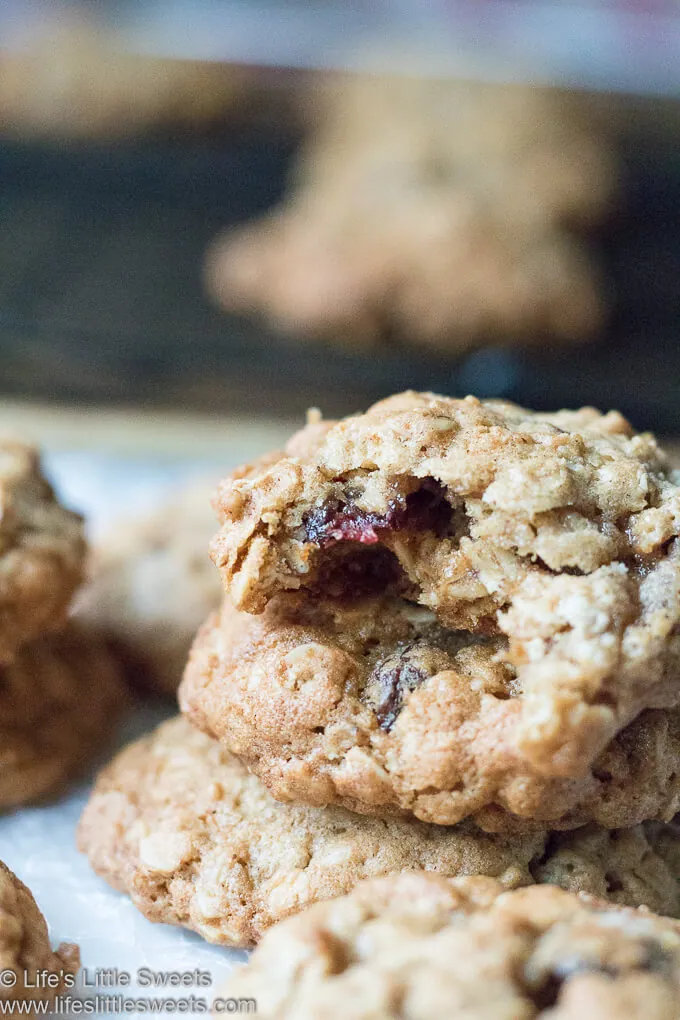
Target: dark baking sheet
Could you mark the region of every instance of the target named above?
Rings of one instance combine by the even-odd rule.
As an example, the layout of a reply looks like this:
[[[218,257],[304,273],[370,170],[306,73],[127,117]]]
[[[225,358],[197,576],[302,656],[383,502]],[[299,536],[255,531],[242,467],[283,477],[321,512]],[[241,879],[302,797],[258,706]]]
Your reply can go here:
[[[628,205],[601,241],[609,280],[619,304],[602,343],[551,354],[547,344],[540,354],[485,348],[456,362],[396,348],[363,354],[280,340],[255,323],[222,314],[202,294],[200,270],[204,250],[219,228],[252,216],[279,198],[294,142],[286,133],[269,130],[234,133],[222,139],[156,140],[126,144],[89,146],[0,142],[0,394],[90,403],[105,402],[298,416],[313,402],[330,414],[349,412],[393,391],[412,386],[456,394],[473,391],[483,396],[503,396],[541,408],[589,403],[622,408],[638,424],[679,435],[680,323],[680,168],[674,140],[661,134],[625,140]]]

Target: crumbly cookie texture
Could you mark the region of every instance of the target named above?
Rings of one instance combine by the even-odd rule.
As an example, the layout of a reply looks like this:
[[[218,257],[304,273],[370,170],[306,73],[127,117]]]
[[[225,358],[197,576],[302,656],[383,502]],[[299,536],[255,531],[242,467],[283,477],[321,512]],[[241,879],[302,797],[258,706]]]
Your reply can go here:
[[[360,879],[406,870],[423,870],[449,876],[482,875],[495,877],[505,889],[546,880],[576,891],[600,892],[630,905],[646,904],[667,914],[680,914],[680,882],[675,869],[680,839],[673,827],[651,826],[607,834],[595,826],[563,835],[538,830],[514,836],[487,835],[469,822],[450,828],[394,818],[385,820],[363,817],[334,806],[324,810],[274,801],[260,782],[235,757],[180,718],[164,723],[157,731],[125,749],[100,776],[80,824],[78,842],[96,871],[114,887],[126,893],[149,919],[189,927],[211,941],[238,947],[255,943],[271,925],[313,903],[349,892]]]
[[[344,420],[294,443],[301,451],[282,455],[277,462],[243,471],[221,484],[216,503],[222,526],[211,547],[229,595],[238,608],[259,614],[276,593],[304,589],[318,596],[355,601],[362,593],[400,596],[432,610],[443,627],[496,639],[506,679],[482,696],[511,758],[544,778],[581,778],[615,735],[644,709],[678,705],[680,654],[680,478],[650,434],[637,434],[616,411],[604,415],[592,409],[538,414],[507,403],[407,392],[374,405],[368,412]]]
[[[573,832],[551,833],[547,838],[543,857],[531,863],[531,872],[535,883],[556,885],[571,892],[583,892],[627,906],[645,906],[659,914],[680,918],[680,829],[677,823],[663,824],[654,822],[631,828],[608,830],[596,825],[589,825]]]
[[[219,238],[206,258],[206,282],[215,299],[229,309],[262,311],[274,325],[296,337],[328,338],[346,346],[393,342],[457,351],[489,337],[513,344],[544,340],[547,332],[565,341],[581,342],[600,326],[606,310],[597,268],[578,235],[605,217],[617,186],[613,156],[585,101],[558,91],[517,86],[360,76],[329,87],[283,205],[256,222]]]
[[[28,641],[62,624],[70,601],[83,575],[85,548],[81,517],[63,508],[42,473],[38,453],[33,447],[12,439],[0,439],[0,663],[10,662],[19,647]]]
[[[82,628],[71,625],[66,631],[34,642],[22,649],[14,663],[0,670],[0,810],[7,810],[58,793],[68,781],[80,774],[103,749],[128,701],[128,697],[120,667],[106,645]]]
[[[209,502],[215,485],[207,480],[193,482],[160,509],[139,518],[119,522],[95,547],[91,567],[91,580],[80,600],[79,613],[116,645],[128,661],[128,672],[138,685],[162,695],[175,696],[195,633],[207,614],[219,604],[222,589],[219,575],[208,555],[208,544],[215,528],[215,515]]]
[[[549,886],[503,892],[492,879],[448,879],[424,874],[402,874],[360,883],[348,896],[314,906],[269,931],[247,965],[232,974],[221,996],[256,999],[259,1017],[280,1020],[388,1020],[397,1016],[418,1020],[452,1020],[463,1016],[472,1020],[578,1020],[615,1020],[621,1016],[641,1020],[677,1020],[680,991],[680,925],[643,910],[631,910],[583,895],[577,896]]]
[[[542,859],[546,836],[538,831],[514,838],[488,835],[469,824],[452,829],[399,819],[383,820],[359,816],[337,807],[324,811],[298,804],[286,805],[274,801],[260,782],[233,755],[178,717],[123,751],[100,776],[80,824],[78,842],[96,871],[116,888],[129,894],[139,909],[151,920],[187,926],[211,941],[242,947],[256,942],[270,925],[318,900],[347,893],[359,879],[406,869],[436,871],[448,875],[487,874],[498,878],[506,888],[531,882],[529,862]]]
[[[486,637],[442,628],[430,612],[399,599],[373,598],[350,603],[289,593],[273,599],[261,615],[241,614],[227,604],[199,631],[180,691],[180,705],[195,725],[220,740],[255,772],[278,799],[321,805],[335,803],[360,812],[383,815],[406,811],[425,821],[449,825],[471,815],[485,830],[512,831],[541,824],[566,830],[594,820],[608,828],[634,825],[649,818],[670,819],[680,808],[680,709],[645,710],[573,776],[549,775],[534,770],[512,744],[522,699],[513,693],[517,672],[502,659],[507,646],[502,636]]]
[[[55,952],[51,949],[46,922],[29,889],[0,861],[0,971],[14,973],[17,982],[11,985],[3,981],[0,985],[0,1000],[29,1000],[40,1002],[53,999],[64,986],[64,976],[77,974],[79,965],[79,952],[75,945],[63,944]],[[57,975],[61,980],[57,987],[40,987],[37,978],[39,971]]]

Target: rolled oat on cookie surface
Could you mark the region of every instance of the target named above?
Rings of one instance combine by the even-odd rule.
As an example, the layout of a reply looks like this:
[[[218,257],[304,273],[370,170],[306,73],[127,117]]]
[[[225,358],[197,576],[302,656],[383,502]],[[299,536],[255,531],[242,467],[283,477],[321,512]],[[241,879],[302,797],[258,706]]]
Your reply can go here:
[[[552,882],[575,891],[602,892],[621,903],[647,905],[668,914],[680,914],[680,882],[674,869],[680,840],[674,826],[648,826],[609,833],[595,825],[566,835],[539,829],[512,835],[487,834],[469,821],[453,827],[429,825],[408,819],[363,817],[336,806],[321,810],[300,804],[279,804],[234,755],[178,717],[124,749],[101,773],[79,825],[78,843],[93,867],[111,886],[127,894],[148,919],[192,928],[209,941],[236,947],[256,943],[270,926],[316,902],[348,893],[361,879],[408,870],[433,872],[446,876],[484,875],[496,878],[503,889],[538,882]]]
[[[490,874],[508,888],[532,881],[529,862],[543,860],[546,836],[540,830],[510,838],[486,834],[470,823],[449,829],[399,818],[383,819],[361,817],[341,808],[317,809],[299,804],[279,804],[237,758],[193,727],[181,716],[124,749],[100,775],[80,823],[78,841],[96,871],[114,887],[126,893],[149,919],[191,928],[210,941],[233,946],[251,946],[274,923],[316,901],[347,893],[360,878],[407,869],[436,871],[445,874]]]
[[[258,616],[240,612],[227,604],[199,630],[180,691],[180,705],[193,723],[234,751],[280,800],[306,802],[320,807],[334,803],[358,812],[384,815],[408,812],[425,821],[449,825],[471,816],[487,830],[514,832],[539,825],[566,830],[593,820],[608,828],[626,827],[651,818],[670,819],[680,808],[680,709],[646,709],[613,737],[603,749],[571,776],[538,773],[512,744],[522,706],[516,670],[502,658],[507,644],[502,635],[486,636],[443,628],[430,611],[401,599],[379,596],[349,602],[297,593],[277,595]]]
[[[530,785],[547,797],[560,786],[568,796],[557,812],[569,812],[581,798],[577,791],[615,739],[630,742],[631,724],[644,730],[648,758],[650,709],[667,733],[680,698],[680,478],[651,434],[637,434],[621,415],[586,409],[545,413],[528,411],[508,403],[407,392],[373,405],[366,413],[304,429],[281,455],[239,470],[220,485],[216,504],[222,526],[211,547],[229,597],[239,610],[264,615],[261,627],[270,645],[292,620],[296,663],[279,658],[279,680],[263,677],[257,666],[257,636],[239,672],[253,669],[240,705],[222,703],[206,679],[217,661],[188,669],[184,701],[217,734],[234,724],[256,735],[260,726],[256,700],[281,683],[302,713],[321,714],[343,700],[343,692],[302,680],[304,656],[333,658],[332,671],[365,686],[366,676],[332,647],[342,644],[342,613],[351,619],[353,650],[362,644],[359,600],[393,599],[394,610],[382,611],[398,631],[388,657],[398,656],[398,681],[382,662],[364,700],[367,709],[377,695],[371,728],[402,737],[412,757],[405,795],[395,791],[389,762],[378,771],[365,761],[364,740],[351,747],[342,733],[337,750],[348,779],[361,772],[351,795],[367,809],[392,803],[412,811],[414,799],[426,802],[418,816],[448,824],[462,816],[455,805],[478,781],[455,764],[465,744],[492,746],[508,782],[516,778],[510,811],[529,817],[545,817]],[[457,645],[457,673],[440,661],[414,665],[403,649],[415,637],[406,620],[412,604],[430,611],[437,644]],[[436,743],[436,759],[417,758],[435,708],[452,716],[447,736]],[[298,770],[298,793],[317,777],[302,764],[295,738],[285,733],[270,740]],[[662,797],[651,817],[671,818],[676,809],[670,768]],[[460,680],[460,662],[486,656],[488,669],[481,679]],[[297,623],[309,624],[318,606],[319,630],[330,629],[330,654],[324,637],[303,639]],[[387,683],[389,710],[379,707]],[[644,820],[645,813],[612,824]],[[299,608],[306,594],[313,609]],[[313,699],[328,698],[325,710]]]
[[[270,930],[245,966],[234,971],[217,997],[256,1001],[259,1015],[269,1020],[394,1020],[395,1016],[415,1020],[570,1020],[620,1020],[677,1020],[680,995],[680,926],[670,919],[544,885],[504,892],[494,880],[478,878],[448,879],[433,875],[405,873],[362,882],[347,896],[316,905]]]

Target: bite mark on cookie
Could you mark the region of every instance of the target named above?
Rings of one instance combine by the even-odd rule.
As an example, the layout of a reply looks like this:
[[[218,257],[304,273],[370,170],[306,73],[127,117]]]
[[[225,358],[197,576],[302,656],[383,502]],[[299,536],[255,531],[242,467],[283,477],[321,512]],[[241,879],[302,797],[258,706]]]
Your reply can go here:
[[[408,582],[395,555],[388,549],[381,545],[371,545],[367,548],[363,544],[352,541],[330,550],[327,556],[319,567],[314,590],[319,594],[341,600],[350,600],[372,595],[380,595],[387,591],[406,594]]]
[[[439,536],[444,534],[454,512],[447,499],[445,487],[434,478],[427,478],[420,488],[405,497],[396,497],[391,501],[387,512],[383,514],[365,511],[350,498],[346,501],[330,500],[309,511],[303,518],[305,533],[307,540],[323,547],[339,541],[354,541],[364,544],[374,544],[380,541],[382,531],[433,531]]]

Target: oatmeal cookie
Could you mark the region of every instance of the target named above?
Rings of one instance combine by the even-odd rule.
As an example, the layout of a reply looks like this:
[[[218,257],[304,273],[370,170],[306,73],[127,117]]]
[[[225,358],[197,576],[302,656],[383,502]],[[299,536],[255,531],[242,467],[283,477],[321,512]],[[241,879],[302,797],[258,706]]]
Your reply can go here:
[[[503,886],[512,887],[533,881],[528,864],[544,860],[546,835],[538,831],[511,838],[485,834],[469,823],[451,829],[398,819],[365,818],[336,807],[323,811],[298,804],[286,805],[274,801],[260,782],[233,755],[178,717],[124,750],[101,774],[79,826],[79,846],[88,856],[94,869],[116,888],[130,895],[137,907],[151,920],[189,927],[210,941],[240,947],[256,942],[270,925],[314,902],[347,893],[359,879],[405,869],[434,871],[447,875],[487,874],[498,878]]]
[[[57,793],[71,779],[80,774],[103,748],[127,702],[127,695],[120,668],[107,647],[85,630],[74,625],[64,632],[34,642],[24,648],[13,663],[0,671],[0,810],[10,809]]]
[[[497,683],[481,692],[485,711],[510,760],[547,781],[582,778],[616,735],[644,710],[676,707],[680,698],[680,479],[650,434],[637,434],[619,413],[602,414],[592,409],[537,414],[507,403],[404,393],[374,405],[367,413],[342,420],[303,444],[305,452],[282,454],[278,461],[240,473],[221,484],[216,504],[222,526],[211,547],[229,596],[238,608],[260,614],[274,595],[299,590],[350,604],[362,595],[388,595],[416,602],[432,611],[443,628],[492,639],[498,660]],[[457,707],[456,731],[465,726],[467,710]],[[438,769],[451,752],[440,745]],[[467,684],[474,706],[479,690]],[[478,739],[491,740],[487,730]]]
[[[0,1000],[29,1000],[40,1002],[53,999],[64,987],[63,979],[67,975],[75,975],[79,967],[79,952],[75,945],[63,944],[55,952],[51,949],[46,922],[29,889],[0,861],[0,970],[4,974],[9,971],[16,976],[16,983],[10,985],[4,981],[0,984]],[[37,973],[44,972],[61,976],[61,985],[54,988],[37,987]]]
[[[118,522],[95,548],[91,566],[91,581],[83,595],[79,609],[83,617],[115,644],[128,663],[128,673],[138,685],[162,695],[175,696],[196,630],[209,612],[219,604],[221,591],[220,577],[208,555],[208,543],[215,529],[215,516],[210,504],[212,486],[206,481],[192,483],[162,508],[140,518]]]
[[[268,1020],[389,1020],[398,1016],[416,1020],[531,1020],[544,1017],[553,1020],[619,1020],[677,1020],[680,994],[680,925],[646,911],[624,908],[583,895],[577,896],[549,886],[504,892],[489,878],[448,879],[425,874],[403,874],[362,882],[347,896],[317,905],[271,929],[246,965],[232,974],[220,996],[256,999],[258,1015]]]
[[[322,806],[335,802],[355,811],[384,815],[404,810],[427,822],[451,825],[470,815],[486,830],[513,831],[540,823],[554,828],[572,828],[593,820],[609,828],[633,825],[650,818],[670,819],[680,808],[680,710],[645,710],[571,777],[536,772],[512,743],[522,708],[514,668],[503,659],[508,645],[502,636],[479,636],[442,627],[430,612],[400,599],[374,598],[347,603],[290,593],[272,599],[262,615],[241,614],[226,604],[198,634],[180,691],[180,705],[195,725],[222,741],[256,773],[278,799]]]
[[[71,598],[82,578],[85,552],[81,517],[61,506],[42,472],[38,453],[32,446],[10,439],[0,439],[0,663],[8,663],[24,643],[62,624]]]
[[[135,904],[150,920],[186,926],[213,942],[235,946],[254,944],[271,925],[315,902],[347,893],[363,878],[406,870],[423,870],[448,876],[483,875],[497,878],[504,889],[537,882],[552,882],[570,890],[602,893],[622,904],[646,905],[668,915],[680,915],[680,874],[675,866],[680,849],[680,836],[673,826],[646,826],[608,834],[594,825],[567,835],[536,830],[506,837],[486,834],[467,821],[451,828],[392,818],[387,820],[363,817],[336,807],[320,810],[298,804],[286,805],[274,801],[260,782],[231,754],[178,717],[124,750],[100,775],[80,824],[78,842],[96,871],[115,888],[130,895]]]
[[[229,309],[262,311],[277,327],[298,337],[328,338],[349,347],[388,341],[458,351],[484,339],[517,343],[544,341],[547,332],[564,341],[581,342],[601,326],[606,306],[595,262],[578,236],[607,216],[616,188],[615,158],[586,100],[554,90],[520,86],[372,76],[346,78],[327,89],[283,205],[254,223],[221,236],[206,257],[206,283],[215,300]]]

